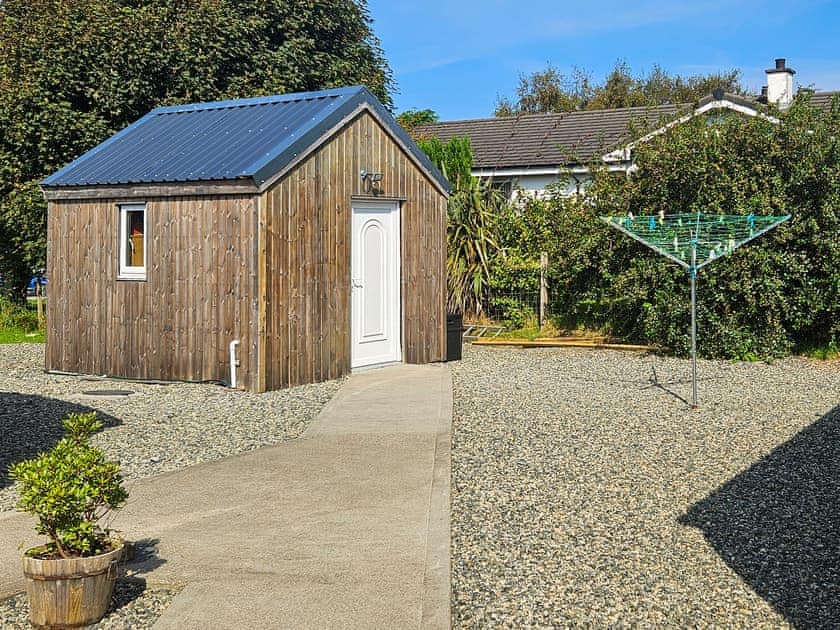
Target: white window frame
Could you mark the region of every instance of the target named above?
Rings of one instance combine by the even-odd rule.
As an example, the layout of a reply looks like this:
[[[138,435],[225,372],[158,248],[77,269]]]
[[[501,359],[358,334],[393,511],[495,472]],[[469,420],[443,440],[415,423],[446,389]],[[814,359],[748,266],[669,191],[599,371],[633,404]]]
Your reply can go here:
[[[146,280],[146,270],[148,246],[147,215],[147,209],[145,203],[119,204],[120,215],[118,240],[119,242],[119,262],[118,279],[127,280]],[[143,211],[143,266],[131,266],[126,264],[128,249],[128,212]]]

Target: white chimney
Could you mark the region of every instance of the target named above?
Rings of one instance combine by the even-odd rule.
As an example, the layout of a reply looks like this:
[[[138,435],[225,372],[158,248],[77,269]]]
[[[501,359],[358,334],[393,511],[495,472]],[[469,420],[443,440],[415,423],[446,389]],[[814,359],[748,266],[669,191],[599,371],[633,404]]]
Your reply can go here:
[[[786,67],[786,60],[782,58],[775,59],[775,68],[765,70],[767,77],[767,98],[768,102],[778,105],[781,109],[786,109],[791,103],[794,97],[793,84],[793,76],[795,72],[793,69]]]

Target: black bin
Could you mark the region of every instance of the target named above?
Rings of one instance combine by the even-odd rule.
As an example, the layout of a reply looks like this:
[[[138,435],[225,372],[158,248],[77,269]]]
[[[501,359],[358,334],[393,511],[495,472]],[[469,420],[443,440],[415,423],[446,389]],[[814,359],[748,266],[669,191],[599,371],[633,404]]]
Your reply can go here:
[[[463,319],[463,314],[459,313],[449,313],[447,316],[447,337],[446,360],[451,361],[461,360],[462,356],[462,341]]]

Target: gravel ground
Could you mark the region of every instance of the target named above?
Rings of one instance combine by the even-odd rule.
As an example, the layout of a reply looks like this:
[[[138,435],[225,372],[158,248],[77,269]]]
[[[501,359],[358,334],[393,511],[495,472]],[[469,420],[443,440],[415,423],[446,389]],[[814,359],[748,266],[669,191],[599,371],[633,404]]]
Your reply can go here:
[[[155,385],[95,378],[48,375],[43,372],[44,346],[40,344],[0,344],[0,512],[14,509],[18,494],[7,474],[8,465],[50,448],[64,433],[60,420],[70,411],[97,410],[107,426],[91,439],[112,458],[120,461],[129,491],[133,480],[281,442],[298,436],[336,392],[342,381],[303,386],[258,395],[245,392],[231,391],[215,385],[179,384]],[[118,580],[109,614],[95,628],[104,630],[150,628],[179,591],[175,587],[147,587],[141,579]],[[28,606],[24,593],[0,602],[0,628],[28,628]],[[89,396],[82,392],[103,389],[133,391],[132,395],[106,398]]]
[[[725,627],[729,628],[840,627],[840,473],[840,363],[791,358],[773,363],[699,362],[698,409],[689,410],[691,364],[687,361],[626,352],[577,349],[516,349],[465,347],[464,361],[453,364],[454,388],[452,518],[452,615],[454,627]]]
[[[97,410],[107,426],[91,440],[120,462],[126,479],[134,480],[292,439],[301,433],[340,386],[340,380],[260,394],[228,390],[217,385],[199,384],[175,384],[157,385],[102,379],[44,374],[44,346],[40,344],[6,344],[0,347],[0,511],[12,510],[18,497],[7,473],[8,465],[50,448],[64,433],[60,421],[68,411]],[[106,398],[89,396],[82,392],[101,389],[133,391],[132,395]]]
[[[103,620],[96,624],[85,627],[94,630],[114,630],[151,628],[178,592],[179,588],[165,588],[153,587],[147,588],[144,582],[135,580],[118,580],[115,587],[111,605]],[[0,602],[0,627],[6,629],[29,629],[29,608],[25,593]]]

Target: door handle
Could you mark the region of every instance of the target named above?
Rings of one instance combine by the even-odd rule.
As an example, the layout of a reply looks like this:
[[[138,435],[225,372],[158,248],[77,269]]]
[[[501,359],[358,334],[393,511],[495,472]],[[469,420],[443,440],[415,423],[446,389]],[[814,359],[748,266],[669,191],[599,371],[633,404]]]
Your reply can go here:
[[[361,279],[353,278],[351,280],[351,284],[352,288],[362,288],[362,284]]]

